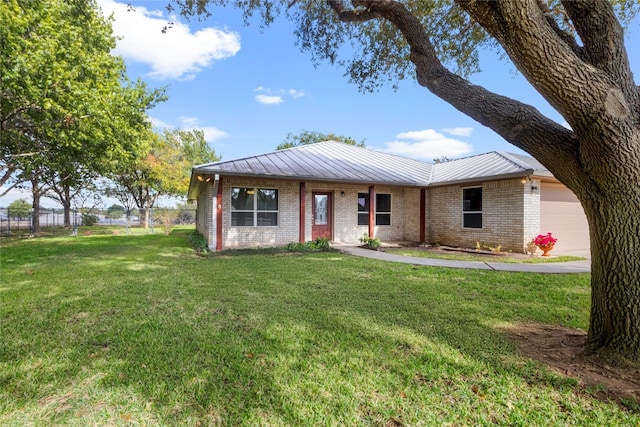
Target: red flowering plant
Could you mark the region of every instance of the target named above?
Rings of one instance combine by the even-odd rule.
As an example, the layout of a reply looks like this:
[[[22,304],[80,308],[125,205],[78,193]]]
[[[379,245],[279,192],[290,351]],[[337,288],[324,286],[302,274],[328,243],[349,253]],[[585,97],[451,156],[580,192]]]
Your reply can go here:
[[[533,241],[534,244],[539,247],[553,247],[557,241],[557,239],[552,236],[552,232],[551,234],[550,232],[545,235],[541,234],[535,237]]]

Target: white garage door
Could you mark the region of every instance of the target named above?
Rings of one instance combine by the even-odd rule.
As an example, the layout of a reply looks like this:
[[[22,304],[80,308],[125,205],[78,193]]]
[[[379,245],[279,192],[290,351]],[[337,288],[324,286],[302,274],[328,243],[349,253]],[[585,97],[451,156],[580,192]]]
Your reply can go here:
[[[543,235],[550,231],[558,240],[554,251],[568,251],[589,249],[589,237],[588,224],[583,209],[575,195],[562,184],[548,183],[543,182],[541,186],[541,227],[540,231]]]

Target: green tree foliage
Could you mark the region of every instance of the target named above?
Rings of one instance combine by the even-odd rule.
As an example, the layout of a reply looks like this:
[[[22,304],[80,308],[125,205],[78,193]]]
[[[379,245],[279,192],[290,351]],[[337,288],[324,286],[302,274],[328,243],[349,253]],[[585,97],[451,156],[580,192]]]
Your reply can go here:
[[[112,219],[117,219],[122,217],[125,213],[126,209],[122,205],[116,204],[112,204],[111,206],[107,208],[106,217]]]
[[[327,134],[308,130],[304,130],[299,134],[295,134],[289,133],[283,142],[276,147],[276,150],[280,150],[305,145],[331,140],[344,143],[350,145],[365,147],[364,141],[358,142],[352,138],[332,133]]]
[[[67,196],[84,187],[98,175],[108,172],[120,161],[133,156],[143,148],[139,134],[148,127],[146,111],[164,98],[164,90],[149,90],[142,81],[132,82],[127,79],[123,59],[110,54],[115,45],[110,23],[102,16],[93,0],[60,1],[54,0],[8,0],[0,3],[0,44],[3,50],[0,64],[2,80],[0,111],[2,146],[0,150],[0,184],[18,185],[32,180],[36,174],[39,182],[55,189],[52,194],[62,202],[66,210],[71,206]]]
[[[188,189],[191,167],[195,164],[212,162],[220,159],[204,138],[204,133],[199,130],[165,130],[160,134],[148,130],[146,137],[148,150],[132,161],[121,163],[119,171],[111,176],[113,183],[107,190],[107,195],[117,197],[119,201],[130,195],[134,201],[137,208],[144,212],[146,225],[149,219],[149,211],[155,204],[160,196],[172,196],[181,197],[185,195]]]
[[[640,12],[640,4],[635,0],[506,0],[502,1],[376,0],[295,0],[288,2],[203,0],[177,2],[183,14],[204,14],[210,6],[232,4],[240,9],[247,20],[259,15],[263,25],[271,23],[280,14],[293,20],[300,47],[311,54],[312,60],[344,66],[349,79],[365,92],[415,76],[417,83],[465,114],[493,130],[512,144],[534,156],[579,198],[589,222],[592,260],[592,309],[586,349],[611,361],[640,365],[640,277],[637,249],[640,243],[640,173],[640,88],[634,79],[627,53],[623,25]],[[490,91],[465,79],[478,68],[479,47],[492,47],[499,51],[557,111],[569,127],[545,117],[535,107]]]
[[[26,200],[22,199],[18,199],[9,204],[8,209],[8,216],[11,218],[24,218],[28,217],[31,211],[31,205]]]
[[[165,188],[168,194],[180,197],[184,196],[188,190],[192,166],[221,160],[221,157],[216,154],[215,150],[207,142],[203,131],[198,129],[188,130],[177,129],[172,131],[164,130],[162,137],[165,143],[165,149],[161,154],[162,167],[167,172],[165,176],[171,176],[171,179],[165,183]]]

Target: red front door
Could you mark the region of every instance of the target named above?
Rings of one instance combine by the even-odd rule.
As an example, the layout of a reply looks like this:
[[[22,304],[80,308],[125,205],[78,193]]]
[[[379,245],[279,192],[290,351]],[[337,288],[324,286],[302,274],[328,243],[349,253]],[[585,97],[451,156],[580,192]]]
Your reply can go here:
[[[332,193],[326,192],[312,192],[313,199],[312,226],[312,239],[315,239],[319,237],[332,240]]]

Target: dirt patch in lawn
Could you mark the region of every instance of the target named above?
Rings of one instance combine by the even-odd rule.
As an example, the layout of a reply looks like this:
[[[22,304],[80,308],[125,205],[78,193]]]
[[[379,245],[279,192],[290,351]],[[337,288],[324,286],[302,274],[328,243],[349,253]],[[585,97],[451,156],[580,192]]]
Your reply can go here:
[[[434,258],[451,259],[457,259],[470,261],[489,262],[509,262],[512,260],[522,260],[510,262],[520,262],[535,256],[530,254],[502,251],[501,252],[488,250],[445,246],[415,245],[385,243],[382,247],[377,249],[380,251],[388,251],[392,253],[398,249],[410,249],[416,252],[414,256],[421,256],[418,252],[432,253]],[[426,257],[431,257],[429,256],[425,254]]]
[[[495,257],[497,262],[502,258],[516,258],[520,259],[525,258],[530,258],[532,255],[521,253],[499,251],[495,250],[493,251],[485,249],[476,249],[455,247],[443,246],[417,246],[415,249],[427,251],[435,253],[465,255],[469,255],[481,257]]]
[[[534,323],[521,323],[503,330],[508,334],[515,343],[523,355],[545,364],[555,371],[578,380],[580,388],[583,392],[602,400],[613,401],[630,410],[640,411],[640,371],[636,369],[625,369],[609,366],[606,362],[583,354],[583,350],[586,339],[586,332],[557,325]]]

